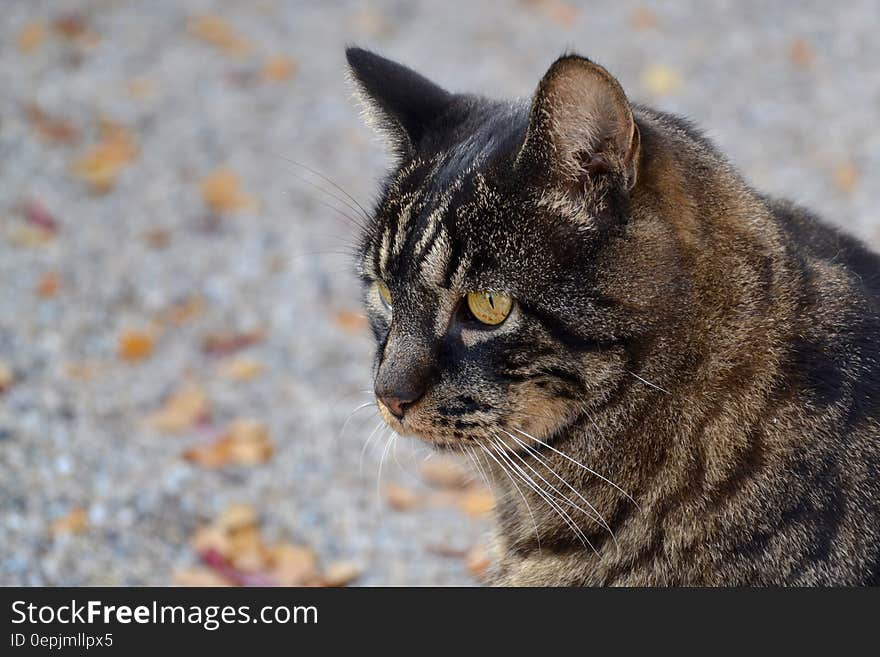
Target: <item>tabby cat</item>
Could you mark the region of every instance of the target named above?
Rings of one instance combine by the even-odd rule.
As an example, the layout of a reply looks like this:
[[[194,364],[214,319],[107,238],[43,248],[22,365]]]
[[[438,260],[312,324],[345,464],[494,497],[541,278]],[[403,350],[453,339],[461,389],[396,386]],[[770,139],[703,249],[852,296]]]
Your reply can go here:
[[[448,92],[409,69],[360,48],[347,50],[350,73],[368,116],[388,137],[398,158],[360,243],[359,269],[371,326],[376,338],[375,394],[384,419],[396,431],[469,456],[489,476],[497,498],[494,585],[876,585],[880,576],[880,257],[798,206],[755,192],[706,138],[684,119],[629,102],[618,81],[597,63],[569,54],[552,63],[529,102],[507,102]]]

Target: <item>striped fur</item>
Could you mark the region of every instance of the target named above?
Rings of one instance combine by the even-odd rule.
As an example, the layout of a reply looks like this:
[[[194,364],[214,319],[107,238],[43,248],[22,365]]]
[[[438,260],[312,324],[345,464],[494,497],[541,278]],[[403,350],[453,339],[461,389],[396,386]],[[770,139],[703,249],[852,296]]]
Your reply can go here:
[[[880,576],[880,257],[791,203],[769,199],[752,190],[704,137],[679,118],[629,103],[605,69],[571,55],[551,66],[531,103],[511,104],[420,88],[429,82],[399,66],[382,78],[383,59],[362,51],[351,51],[352,74],[373,109],[397,128],[398,167],[389,177],[361,245],[360,276],[377,345],[376,376],[422,381],[426,390],[402,419],[383,413],[391,427],[439,446],[481,455],[498,497],[495,583],[505,585],[876,585]],[[517,300],[510,316],[497,328],[480,327],[468,319],[461,303],[468,291],[502,292]],[[414,134],[404,93],[387,99],[380,90],[392,87],[439,100],[433,114],[418,106],[422,124]],[[384,308],[372,284],[382,280],[391,290],[393,309]],[[558,490],[547,497],[523,484],[523,475]]]

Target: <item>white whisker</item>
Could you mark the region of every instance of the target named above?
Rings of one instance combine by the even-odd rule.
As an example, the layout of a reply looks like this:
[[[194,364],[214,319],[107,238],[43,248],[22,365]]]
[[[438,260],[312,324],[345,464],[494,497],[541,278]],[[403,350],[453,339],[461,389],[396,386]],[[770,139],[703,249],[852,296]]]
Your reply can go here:
[[[566,480],[553,469],[551,465],[539,452],[517,437],[502,429],[508,436],[514,440],[529,453],[533,455],[546,469],[584,502],[595,515],[597,520],[610,534],[619,554],[620,550],[620,546],[612,529],[600,512],[596,509],[594,505]]]
[[[568,526],[586,549],[588,547],[598,554],[595,548],[571,517],[554,498],[551,494],[542,488],[514,461],[510,457],[504,448],[492,439],[493,448],[498,456],[504,459],[512,466],[523,482],[530,486],[539,496],[543,498]]]
[[[537,547],[539,552],[541,551],[540,536],[536,519],[528,501],[518,484],[508,471],[508,470],[482,443],[478,443],[478,445],[488,456],[493,459],[505,475],[511,482],[522,499],[531,518],[535,531]]]
[[[376,488],[377,498],[377,504],[381,513],[382,506],[381,483],[381,479],[384,461],[387,455],[389,448],[393,443],[398,435],[394,432],[390,430],[390,435],[387,439],[381,455],[378,467]]]
[[[637,501],[628,493],[617,484],[585,465],[577,461],[568,455],[549,444],[537,438],[517,427],[513,427],[514,430],[524,435],[528,438],[558,454],[572,463],[611,485],[629,499],[637,508],[641,509]]]
[[[643,383],[666,394],[672,394],[664,388],[645,379],[632,371],[625,370],[630,374]]]

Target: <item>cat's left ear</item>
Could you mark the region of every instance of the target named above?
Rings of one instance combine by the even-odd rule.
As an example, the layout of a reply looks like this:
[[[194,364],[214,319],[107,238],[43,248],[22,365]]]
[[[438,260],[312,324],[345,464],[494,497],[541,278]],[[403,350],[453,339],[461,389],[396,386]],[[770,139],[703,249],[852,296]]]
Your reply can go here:
[[[524,164],[528,162],[554,174],[558,182],[575,191],[584,189],[595,176],[619,175],[628,190],[636,184],[640,138],[630,105],[620,84],[606,69],[583,57],[568,54],[555,61],[541,81],[533,98],[526,138],[518,159]]]
[[[388,136],[393,149],[403,155],[412,155],[421,140],[449,106],[455,96],[409,68],[364,49],[351,47],[346,50],[346,55],[352,77],[367,115],[368,121]]]

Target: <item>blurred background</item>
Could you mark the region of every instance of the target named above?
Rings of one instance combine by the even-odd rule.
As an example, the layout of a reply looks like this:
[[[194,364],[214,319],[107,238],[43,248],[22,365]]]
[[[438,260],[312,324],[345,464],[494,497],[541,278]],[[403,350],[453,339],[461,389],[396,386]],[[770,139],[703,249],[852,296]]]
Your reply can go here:
[[[563,0],[488,2],[149,0],[3,0],[0,33],[0,585],[283,584],[474,584],[486,568],[484,541],[492,497],[458,465],[402,438],[390,442],[374,410],[369,404],[371,349],[349,256],[359,212],[336,184],[368,208],[388,161],[384,147],[362,123],[344,78],[344,46],[354,42],[398,59],[450,88],[496,96],[528,96],[552,59],[572,49],[600,61],[619,77],[631,98],[694,118],[759,189],[798,200],[876,246],[879,242],[880,2],[860,0],[833,7],[828,2],[578,2]]]

